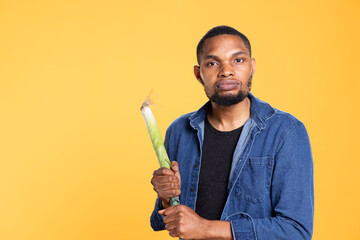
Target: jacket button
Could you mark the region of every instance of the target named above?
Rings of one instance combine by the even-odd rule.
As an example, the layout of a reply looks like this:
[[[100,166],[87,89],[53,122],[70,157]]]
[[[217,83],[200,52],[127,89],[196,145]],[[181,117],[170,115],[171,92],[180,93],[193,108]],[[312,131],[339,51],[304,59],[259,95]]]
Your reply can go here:
[[[193,192],[195,191],[195,188],[190,188],[190,191]]]
[[[198,164],[194,164],[194,168],[197,168],[198,166]]]

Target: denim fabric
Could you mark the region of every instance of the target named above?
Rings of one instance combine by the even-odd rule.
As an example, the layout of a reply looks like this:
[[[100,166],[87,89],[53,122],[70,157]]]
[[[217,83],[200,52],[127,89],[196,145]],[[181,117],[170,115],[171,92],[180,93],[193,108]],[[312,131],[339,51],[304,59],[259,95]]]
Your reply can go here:
[[[251,106],[251,116],[245,124],[234,153],[228,188],[228,197],[220,220],[230,221],[234,239],[240,240],[249,239],[267,240],[282,239],[311,239],[313,228],[314,202],[313,163],[311,149],[308,134],[303,124],[290,114],[278,110],[250,94]],[[181,203],[195,210],[204,131],[204,121],[207,111],[212,105],[208,101],[202,108],[195,112],[184,115],[174,121],[167,130],[165,140],[165,146],[171,161],[178,161],[180,170],[182,183],[180,199]],[[156,212],[162,208],[161,203],[157,198],[154,211],[151,216],[151,225],[154,230],[164,230],[163,217]]]

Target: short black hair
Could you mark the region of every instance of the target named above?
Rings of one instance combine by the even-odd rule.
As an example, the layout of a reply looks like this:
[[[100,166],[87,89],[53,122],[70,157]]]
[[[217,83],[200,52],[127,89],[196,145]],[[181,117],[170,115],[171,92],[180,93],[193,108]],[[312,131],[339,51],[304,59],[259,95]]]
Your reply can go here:
[[[205,40],[219,35],[225,35],[223,34],[231,35],[235,35],[240,37],[245,45],[249,52],[250,58],[251,56],[251,46],[249,41],[247,37],[243,34],[237,30],[231,27],[224,25],[220,25],[222,26],[217,26],[209,30],[202,38],[199,42],[197,46],[197,59],[199,66],[200,64],[200,58],[204,51],[204,48]]]

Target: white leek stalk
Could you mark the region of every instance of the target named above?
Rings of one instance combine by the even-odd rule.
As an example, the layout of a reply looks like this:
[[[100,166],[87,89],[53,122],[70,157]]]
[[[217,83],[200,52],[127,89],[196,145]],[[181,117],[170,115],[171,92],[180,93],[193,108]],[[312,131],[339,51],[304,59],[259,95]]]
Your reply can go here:
[[[163,143],[159,130],[154,117],[151,110],[149,106],[152,104],[150,97],[147,97],[143,103],[140,109],[144,118],[147,128],[149,134],[160,165],[160,167],[164,167],[170,169],[170,161]],[[180,204],[179,197],[177,196],[170,199],[170,204],[173,205],[178,205]]]

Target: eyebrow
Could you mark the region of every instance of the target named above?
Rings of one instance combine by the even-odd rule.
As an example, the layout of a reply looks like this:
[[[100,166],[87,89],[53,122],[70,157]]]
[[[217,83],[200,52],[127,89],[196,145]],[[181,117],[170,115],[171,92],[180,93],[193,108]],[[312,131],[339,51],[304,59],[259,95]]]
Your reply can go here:
[[[204,60],[211,59],[219,60],[219,57],[215,55],[206,55],[204,58]]]
[[[211,59],[219,60],[219,57],[215,55],[206,55],[204,58],[204,60]],[[234,53],[233,52],[232,57],[239,55],[246,55],[246,53],[242,51],[239,51]]]

